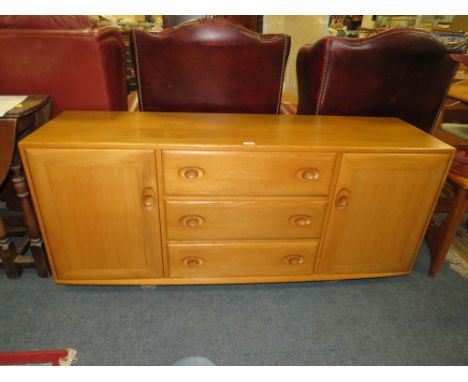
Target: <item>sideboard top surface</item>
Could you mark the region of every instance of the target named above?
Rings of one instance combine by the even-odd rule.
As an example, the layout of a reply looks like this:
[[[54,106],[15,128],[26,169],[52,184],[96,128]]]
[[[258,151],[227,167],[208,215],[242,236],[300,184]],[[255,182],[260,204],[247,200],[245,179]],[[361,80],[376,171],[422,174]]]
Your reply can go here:
[[[453,148],[432,136],[397,118],[322,116],[306,116],[194,113],[120,112],[94,111],[84,112],[71,111],[63,113],[24,139],[20,145],[24,147],[51,146],[76,148],[85,147],[131,147],[152,146],[178,148],[217,148],[221,147],[239,149],[265,148],[288,149],[347,150],[368,151],[373,149],[395,151],[424,151],[453,152]]]

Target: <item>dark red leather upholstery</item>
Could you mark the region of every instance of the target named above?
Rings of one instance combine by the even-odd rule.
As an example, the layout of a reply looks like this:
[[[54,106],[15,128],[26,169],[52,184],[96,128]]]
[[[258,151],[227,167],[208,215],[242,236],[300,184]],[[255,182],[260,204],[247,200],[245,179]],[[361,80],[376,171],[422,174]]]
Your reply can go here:
[[[65,110],[127,110],[127,100],[124,45],[120,33],[116,30],[105,27],[96,27],[94,22],[86,16],[0,16],[0,94],[46,94],[52,96],[54,116]]]
[[[95,27],[96,23],[88,16],[10,16],[2,16],[0,19],[0,25],[2,29],[46,29],[53,30],[57,29],[61,30],[80,29],[89,29]]]
[[[157,33],[149,33],[139,30],[131,30],[131,42],[139,88],[140,110],[145,111],[264,113],[279,113],[284,74],[290,46],[290,37],[286,35],[260,35],[243,27],[220,20],[206,19],[186,23]]]
[[[297,62],[298,94],[299,92],[298,114],[377,116],[398,117],[427,132],[431,131],[441,108],[457,66],[450,56],[448,50],[427,32],[419,29],[386,30],[370,38],[360,39],[349,39],[330,37],[323,38],[315,44],[302,47],[298,53]]]

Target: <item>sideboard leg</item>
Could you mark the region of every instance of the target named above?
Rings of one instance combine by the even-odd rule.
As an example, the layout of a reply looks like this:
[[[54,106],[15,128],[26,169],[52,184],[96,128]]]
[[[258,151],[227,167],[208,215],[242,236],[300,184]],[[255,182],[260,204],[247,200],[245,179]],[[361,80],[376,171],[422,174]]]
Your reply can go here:
[[[21,203],[22,209],[24,216],[24,224],[30,237],[30,242],[31,250],[38,275],[41,277],[49,277],[49,272],[44,253],[42,239],[36,218],[29,195],[28,187],[24,177],[21,164],[16,164],[11,167],[14,175],[13,180],[16,193]]]
[[[21,269],[15,265],[14,261],[17,255],[17,253],[14,242],[9,238],[5,225],[1,217],[0,218],[0,254],[3,266],[5,270],[7,277],[13,279],[18,279],[21,275]]]

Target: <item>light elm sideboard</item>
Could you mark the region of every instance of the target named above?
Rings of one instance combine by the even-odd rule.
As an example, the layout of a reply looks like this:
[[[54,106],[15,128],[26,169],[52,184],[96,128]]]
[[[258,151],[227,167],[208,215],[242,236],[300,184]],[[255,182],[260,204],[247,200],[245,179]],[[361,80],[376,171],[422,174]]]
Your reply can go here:
[[[22,141],[20,149],[55,281],[61,284],[190,284],[306,281],[396,276],[410,273],[454,153],[452,147],[397,119],[385,118],[177,113],[76,112],[65,112]]]

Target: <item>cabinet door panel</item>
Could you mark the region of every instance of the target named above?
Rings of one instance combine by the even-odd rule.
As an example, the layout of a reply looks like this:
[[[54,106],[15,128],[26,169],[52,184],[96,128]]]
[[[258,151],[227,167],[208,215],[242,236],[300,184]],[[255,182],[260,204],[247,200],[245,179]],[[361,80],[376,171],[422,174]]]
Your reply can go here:
[[[449,155],[389,154],[344,154],[342,160],[339,177],[335,192],[334,205],[332,209],[318,271],[324,273],[405,272],[410,270],[414,256],[417,250],[448,164]]]
[[[69,150],[55,149],[51,150],[27,149],[26,153],[41,218],[47,234],[47,240],[56,275],[59,280],[88,279],[118,279],[162,277],[162,263],[156,177],[155,157],[153,150]]]

